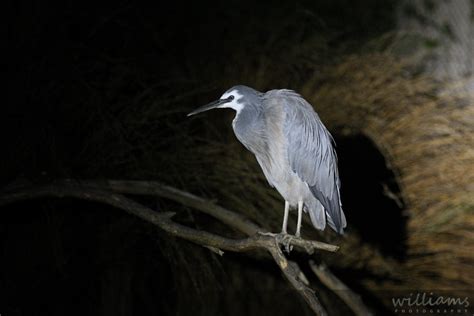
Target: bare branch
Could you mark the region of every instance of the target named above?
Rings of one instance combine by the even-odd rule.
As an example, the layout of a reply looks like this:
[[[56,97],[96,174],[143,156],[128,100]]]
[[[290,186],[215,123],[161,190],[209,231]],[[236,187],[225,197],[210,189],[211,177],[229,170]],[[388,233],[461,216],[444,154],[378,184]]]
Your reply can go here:
[[[306,285],[306,277],[301,278],[302,272],[297,264],[288,260],[284,255],[276,238],[257,234],[244,239],[235,240],[226,238],[213,234],[204,231],[200,231],[177,223],[170,219],[175,213],[158,213],[142,205],[119,194],[72,184],[66,185],[64,183],[61,185],[49,185],[21,190],[3,194],[0,198],[0,206],[18,201],[43,197],[71,197],[104,203],[123,210],[157,226],[170,234],[190,241],[203,246],[237,252],[242,252],[257,249],[265,249],[270,253],[288,281],[300,294],[305,300],[316,315],[328,315],[320,303],[313,290]],[[312,244],[311,247],[318,247],[318,245]]]
[[[339,250],[339,246],[328,244],[326,243],[313,240],[308,240],[300,238],[295,237],[290,240],[289,244],[301,249],[303,249],[309,254],[313,254],[315,249],[323,250],[331,252],[335,252]]]
[[[71,197],[104,203],[120,208],[157,226],[173,235],[203,246],[220,255],[224,254],[222,250],[238,252],[248,251],[254,249],[265,249],[270,253],[288,281],[303,297],[317,315],[324,315],[325,312],[311,288],[309,288],[307,279],[297,263],[288,260],[281,251],[277,238],[265,236],[255,236],[255,232],[266,232],[262,228],[249,221],[242,216],[191,194],[156,182],[134,181],[84,181],[62,180],[50,185],[16,191],[0,196],[0,206],[22,200],[49,196],[62,197]],[[172,213],[158,213],[138,203],[123,196],[116,192],[129,194],[152,195],[168,198],[212,216],[226,224],[252,237],[238,240],[229,239],[187,227],[176,223],[171,220]],[[371,311],[365,306],[358,295],[353,292],[341,281],[330,272],[324,264],[318,266],[310,260],[310,267],[322,283],[336,294],[358,315],[370,315]],[[316,241],[292,238],[289,243],[311,254],[316,249],[331,251],[337,251],[338,247],[336,246]]]
[[[66,185],[77,184],[102,190],[109,190],[117,193],[137,195],[145,195],[156,196],[172,200],[189,207],[196,209],[217,219],[223,223],[249,236],[256,234],[258,232],[266,232],[266,230],[253,223],[243,216],[219,206],[209,201],[184,191],[163,184],[158,182],[150,181],[135,181],[113,180],[95,181],[97,180],[63,180],[55,183],[59,185],[66,184]]]
[[[223,223],[249,236],[259,233],[269,232],[250,221],[242,215],[226,209],[206,200],[187,192],[153,181],[106,180],[102,181],[92,180],[61,180],[54,183],[60,186],[80,185],[82,187],[87,187],[102,190],[109,190],[117,193],[128,194],[157,196],[178,202],[183,205],[196,209],[217,219]],[[334,252],[340,248],[334,245],[312,240],[307,240],[299,238],[292,238],[289,244],[306,251],[309,254],[313,254],[316,249]]]
[[[362,301],[361,297],[355,293],[333,274],[327,267],[324,263],[317,265],[314,261],[310,260],[309,263],[312,270],[322,283],[330,289],[343,300],[356,315],[361,316],[373,315],[373,313]]]

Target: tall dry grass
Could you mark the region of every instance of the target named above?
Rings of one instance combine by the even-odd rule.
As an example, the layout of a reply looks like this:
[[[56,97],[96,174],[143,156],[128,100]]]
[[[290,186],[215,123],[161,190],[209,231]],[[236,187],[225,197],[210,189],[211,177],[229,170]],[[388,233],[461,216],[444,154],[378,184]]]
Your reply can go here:
[[[334,130],[347,134],[361,133],[368,136],[378,147],[397,176],[403,199],[407,202],[408,220],[407,234],[408,256],[405,262],[386,260],[365,246],[361,257],[368,260],[362,264],[371,270],[386,273],[385,282],[366,281],[367,285],[374,290],[399,289],[414,289],[449,290],[457,293],[470,291],[474,282],[474,114],[474,98],[468,95],[448,96],[438,96],[437,91],[442,83],[437,83],[423,76],[413,76],[410,72],[411,66],[385,54],[369,54],[349,57],[338,65],[327,70],[324,84],[320,87],[309,81],[301,90],[313,102],[323,119]],[[347,243],[346,254],[354,251],[354,245],[361,245],[357,238]],[[358,264],[357,259],[352,257],[345,265]]]

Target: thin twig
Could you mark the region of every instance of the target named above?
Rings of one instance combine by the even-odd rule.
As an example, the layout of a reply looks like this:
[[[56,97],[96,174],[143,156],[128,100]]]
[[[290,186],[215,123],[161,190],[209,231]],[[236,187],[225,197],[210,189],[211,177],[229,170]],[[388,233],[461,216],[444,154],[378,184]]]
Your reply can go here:
[[[324,263],[317,265],[314,261],[310,260],[309,263],[311,268],[314,273],[322,283],[330,289],[345,302],[354,313],[355,315],[362,316],[369,316],[374,314],[362,301],[361,297],[353,291],[348,287],[331,272]]]

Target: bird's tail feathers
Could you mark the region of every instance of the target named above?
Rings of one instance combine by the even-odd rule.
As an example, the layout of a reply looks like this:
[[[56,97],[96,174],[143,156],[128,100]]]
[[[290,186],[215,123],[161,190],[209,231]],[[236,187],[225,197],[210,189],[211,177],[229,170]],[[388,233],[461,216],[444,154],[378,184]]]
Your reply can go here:
[[[342,235],[347,224],[345,216],[342,207],[339,195],[339,190],[335,190],[331,198],[329,198],[319,190],[315,187],[310,187],[311,191],[315,197],[322,205],[325,211],[329,226],[338,233]]]
[[[341,235],[344,234],[343,228],[345,228],[347,224],[346,221],[346,219],[344,213],[341,208],[341,217],[342,227],[340,228],[337,227],[330,215],[326,212],[326,216],[328,225],[335,231],[341,234]]]
[[[307,210],[310,216],[311,220],[311,221],[314,227],[320,230],[324,230],[326,225],[326,214],[323,205],[316,199],[311,199],[308,204],[307,206]]]

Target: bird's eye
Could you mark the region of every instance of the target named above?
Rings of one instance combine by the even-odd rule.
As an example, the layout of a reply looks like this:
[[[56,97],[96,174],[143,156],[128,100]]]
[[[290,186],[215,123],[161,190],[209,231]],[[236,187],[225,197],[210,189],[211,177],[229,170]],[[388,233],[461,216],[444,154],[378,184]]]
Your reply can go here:
[[[233,94],[232,96],[231,94],[228,98],[229,101],[232,101],[234,98]]]

